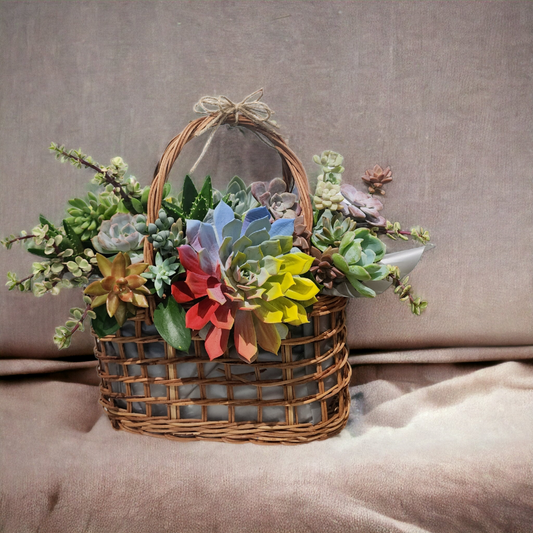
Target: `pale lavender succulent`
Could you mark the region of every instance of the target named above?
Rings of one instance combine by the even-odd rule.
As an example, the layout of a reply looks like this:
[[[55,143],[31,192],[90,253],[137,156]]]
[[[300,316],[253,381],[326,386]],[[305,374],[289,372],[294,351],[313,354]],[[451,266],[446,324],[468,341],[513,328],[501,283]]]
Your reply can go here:
[[[144,236],[135,229],[138,215],[133,216],[127,213],[118,213],[112,216],[110,220],[103,221],[99,232],[91,241],[96,251],[103,254],[111,254],[119,252],[135,252],[142,248],[142,240]]]
[[[282,218],[293,219],[297,217],[301,211],[297,194],[287,192],[286,184],[282,178],[275,178],[269,182],[256,182],[251,185],[251,191],[254,197],[264,206],[268,208],[273,218],[278,219]]]
[[[382,202],[375,197],[358,190],[352,185],[344,183],[341,187],[341,193],[345,199],[341,204],[343,214],[352,218],[358,221],[365,221],[369,224],[375,226],[384,226],[387,220],[378,212],[384,208]]]

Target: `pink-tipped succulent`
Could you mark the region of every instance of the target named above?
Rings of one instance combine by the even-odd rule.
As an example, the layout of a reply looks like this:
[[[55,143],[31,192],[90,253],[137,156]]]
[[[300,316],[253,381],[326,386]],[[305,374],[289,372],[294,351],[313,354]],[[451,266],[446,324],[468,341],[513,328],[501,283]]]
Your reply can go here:
[[[345,183],[341,187],[341,193],[345,200],[341,204],[343,214],[361,222],[366,221],[369,225],[376,226],[385,226],[387,220],[378,212],[383,209],[383,205],[381,201],[374,197],[364,192],[358,190],[352,185]]]

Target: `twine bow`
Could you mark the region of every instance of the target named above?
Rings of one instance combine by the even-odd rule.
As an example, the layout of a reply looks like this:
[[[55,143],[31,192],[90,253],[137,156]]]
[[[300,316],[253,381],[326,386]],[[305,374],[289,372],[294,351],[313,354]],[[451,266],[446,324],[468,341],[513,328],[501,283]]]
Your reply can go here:
[[[233,114],[235,117],[235,124],[238,125],[239,115],[242,115],[259,126],[268,130],[278,127],[277,123],[270,119],[274,113],[266,103],[260,101],[264,93],[262,88],[247,96],[240,103],[235,103],[225,96],[222,95],[217,97],[209,96],[204,96],[194,105],[194,111],[199,114],[214,117],[204,127],[195,134],[195,138],[206,132],[209,128],[214,128],[201,153],[198,159],[189,172],[192,174],[205,154],[218,128],[223,124],[227,117]]]

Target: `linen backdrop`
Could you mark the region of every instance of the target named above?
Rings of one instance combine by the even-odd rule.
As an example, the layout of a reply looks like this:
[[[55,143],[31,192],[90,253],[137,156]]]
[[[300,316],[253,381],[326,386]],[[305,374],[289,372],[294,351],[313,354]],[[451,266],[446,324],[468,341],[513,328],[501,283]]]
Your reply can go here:
[[[92,173],[56,162],[47,149],[51,141],[84,151],[103,164],[120,154],[142,185],[147,185],[165,144],[195,117],[192,106],[202,95],[225,95],[237,102],[261,86],[288,143],[305,164],[312,187],[319,171],[311,156],[329,148],[345,155],[345,180],[360,187],[363,172],[377,163],[392,166],[394,178],[384,199],[384,215],[408,228],[418,223],[429,230],[436,248],[426,253],[411,277],[415,292],[430,302],[425,314],[415,318],[390,290],[375,300],[357,299],[348,306],[348,335],[355,371],[349,427],[336,439],[289,449],[202,443],[176,443],[113,432],[100,407],[90,335],[78,334],[69,350],[58,352],[52,342],[54,329],[81,300],[76,290],[39,299],[4,288],[0,301],[0,531],[410,531],[530,531],[533,518],[533,443],[532,401],[533,309],[532,112],[533,3],[529,1],[148,1],[1,1],[0,5],[0,228],[2,236],[35,226],[39,212],[59,223],[69,197],[83,196]],[[236,173],[248,182],[280,175],[279,157],[252,136],[221,128],[193,177],[199,181],[209,173],[220,188]],[[0,251],[0,276],[13,269],[23,278],[30,271],[32,258],[18,247]],[[171,175],[172,184],[178,188],[206,141],[202,138],[188,144]]]

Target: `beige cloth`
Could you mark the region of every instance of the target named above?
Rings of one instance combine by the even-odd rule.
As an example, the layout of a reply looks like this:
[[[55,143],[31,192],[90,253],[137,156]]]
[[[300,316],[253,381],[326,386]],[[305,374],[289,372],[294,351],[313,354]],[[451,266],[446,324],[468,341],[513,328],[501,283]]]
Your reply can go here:
[[[321,442],[291,447],[240,445],[206,442],[175,442],[114,431],[99,405],[93,371],[83,370],[64,381],[58,376],[0,380],[0,530],[6,533],[40,532],[141,533],[152,531],[253,533],[262,532],[337,532],[530,533],[533,516],[533,365],[526,363],[508,362],[495,365],[372,365],[356,368],[349,425],[340,436]]]

